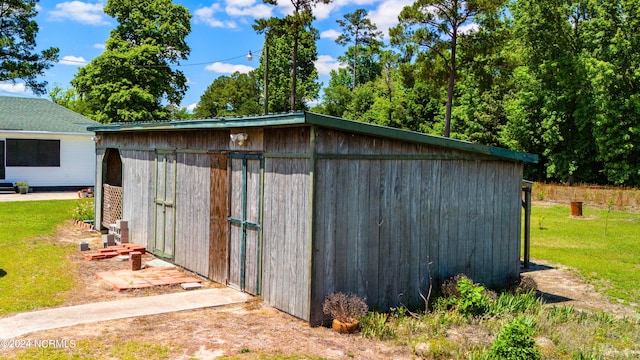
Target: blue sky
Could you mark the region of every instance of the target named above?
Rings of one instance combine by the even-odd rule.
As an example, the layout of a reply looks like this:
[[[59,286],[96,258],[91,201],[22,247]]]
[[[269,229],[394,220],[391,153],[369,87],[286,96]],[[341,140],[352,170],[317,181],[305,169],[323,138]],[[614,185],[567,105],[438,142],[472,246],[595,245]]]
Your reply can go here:
[[[255,19],[273,16],[283,16],[291,11],[290,0],[279,0],[280,5],[276,7],[264,5],[261,0],[211,0],[189,1],[174,0],[174,4],[183,4],[192,13],[192,30],[187,39],[191,54],[188,60],[182,61],[180,69],[184,72],[189,80],[189,89],[180,106],[192,109],[208,86],[219,76],[231,74],[235,71],[248,72],[258,65],[259,56],[263,43],[263,36],[256,34],[252,28]],[[38,48],[58,47],[60,51],[60,61],[45,73],[42,79],[48,81],[48,90],[57,85],[66,88],[70,87],[69,83],[78,69],[101,53],[110,31],[116,26],[116,21],[102,12],[106,1],[73,1],[41,0],[39,4],[39,14],[36,19],[40,28],[37,39]],[[369,17],[388,38],[388,28],[397,24],[397,16],[403,7],[411,4],[413,0],[334,0],[330,5],[319,5],[315,10],[316,20],[313,25],[321,32],[321,38],[317,43],[319,59],[316,66],[320,74],[320,81],[327,85],[329,71],[340,66],[336,58],[346,50],[333,41],[340,34],[336,20],[358,8],[365,8],[369,13]],[[19,82],[15,84],[0,81],[0,95],[31,97],[35,96]],[[249,62],[245,57],[249,50],[254,53],[253,61]]]

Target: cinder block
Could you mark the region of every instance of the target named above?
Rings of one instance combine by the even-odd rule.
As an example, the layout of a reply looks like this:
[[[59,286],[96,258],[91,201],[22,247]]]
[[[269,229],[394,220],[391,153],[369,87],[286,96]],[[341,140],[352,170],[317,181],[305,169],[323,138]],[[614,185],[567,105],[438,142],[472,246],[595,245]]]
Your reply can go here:
[[[89,246],[87,242],[81,242],[80,245],[80,251],[87,251],[89,250]]]

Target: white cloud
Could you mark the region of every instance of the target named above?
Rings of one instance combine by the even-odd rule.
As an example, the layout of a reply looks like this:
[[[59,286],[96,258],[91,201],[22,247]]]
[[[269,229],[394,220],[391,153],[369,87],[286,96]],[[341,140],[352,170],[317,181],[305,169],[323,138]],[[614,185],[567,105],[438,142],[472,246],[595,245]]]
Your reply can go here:
[[[469,24],[463,25],[458,28],[458,32],[462,34],[469,34],[473,32],[477,32],[478,30],[478,24],[476,23],[473,23]]]
[[[255,18],[268,18],[272,16],[272,11],[273,7],[264,4],[260,4],[249,6],[243,6],[240,4],[234,4],[236,3],[228,5],[225,9],[226,13],[230,16],[249,16]]]
[[[237,28],[237,24],[233,21],[225,21],[219,20],[213,16],[217,13],[221,13],[223,9],[219,3],[213,3],[212,6],[199,8],[194,11],[194,18],[195,23],[203,23],[211,27],[218,28]]]
[[[398,24],[398,16],[404,7],[408,6],[413,4],[414,0],[384,0],[377,8],[369,12],[368,17],[377,27],[381,31],[383,32],[385,38],[389,38],[388,29]]]
[[[228,74],[232,74],[236,72],[247,73],[253,70],[254,68],[246,65],[232,64],[223,63],[219,62],[214,63],[206,66],[204,70],[211,71],[217,73]]]
[[[194,111],[198,104],[197,103],[194,103],[187,105],[186,108],[189,112],[193,112]]]
[[[340,32],[333,29],[329,29],[329,30],[322,31],[320,34],[320,38],[325,38],[334,40],[338,38],[341,34]]]
[[[96,3],[90,3],[79,1],[69,1],[56,4],[56,10],[49,11],[49,19],[55,21],[72,20],[83,24],[94,25],[108,25],[109,23],[106,19],[103,10],[104,4],[100,2]]]
[[[87,64],[88,63],[83,57],[79,57],[67,55],[67,56],[62,57],[59,62],[59,64],[66,65],[79,66],[83,66]]]
[[[106,45],[103,43],[97,43],[93,45],[93,48],[99,49],[103,49],[102,50],[106,48]]]
[[[376,3],[380,2],[380,0],[334,0],[328,4],[324,4],[320,3],[315,6],[313,10],[314,15],[319,21],[324,20],[330,17],[332,13],[338,13],[342,7],[354,5],[359,6],[372,5]],[[280,1],[278,5],[279,12],[283,15],[287,15],[293,12],[294,8],[290,1]]]
[[[0,82],[0,92],[17,93],[25,92],[27,91],[26,87],[24,83],[23,83],[22,83]]]
[[[331,56],[327,55],[320,55],[315,63],[315,66],[317,70],[319,75],[329,75],[332,70],[336,70],[341,67],[341,63],[335,59]]]

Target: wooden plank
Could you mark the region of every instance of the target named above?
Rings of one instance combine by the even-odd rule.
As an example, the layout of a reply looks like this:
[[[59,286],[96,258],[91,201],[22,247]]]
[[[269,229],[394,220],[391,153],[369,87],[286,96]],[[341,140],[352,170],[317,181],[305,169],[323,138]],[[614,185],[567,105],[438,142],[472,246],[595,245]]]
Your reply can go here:
[[[368,200],[368,205],[366,211],[366,222],[365,226],[368,231],[362,240],[366,258],[363,256],[366,261],[364,269],[363,268],[366,281],[366,298],[376,302],[379,298],[379,280],[380,272],[385,270],[379,268],[379,261],[381,257],[385,257],[385,254],[380,254],[380,228],[382,220],[382,216],[380,207],[381,199],[380,201],[381,161],[368,161],[368,184],[362,184],[367,186],[363,194]]]
[[[325,297],[330,293],[335,291],[335,273],[336,227],[337,217],[336,208],[337,188],[335,179],[336,169],[336,160],[316,160],[316,167],[315,181],[314,218],[313,222],[314,230],[314,257],[312,281],[311,322],[315,324],[321,323],[324,316],[321,307]]]
[[[353,185],[349,176],[348,162],[343,160],[336,161],[335,180],[340,190],[336,204],[336,212],[335,255],[334,271],[335,277],[335,290],[343,292],[348,291],[349,287],[348,282],[348,272],[347,263],[350,259],[349,248],[350,239],[348,237],[349,228],[351,224],[351,218],[353,214],[349,212],[349,205],[353,200],[351,192]]]
[[[248,293],[256,295],[258,291],[258,280],[259,278],[258,269],[260,245],[259,240],[259,229],[251,226],[247,226],[246,231],[247,236],[246,241],[245,276],[245,289]],[[259,212],[260,198],[260,160],[250,159],[247,162],[246,200],[247,204],[246,216],[248,221],[254,224],[260,224]]]
[[[177,167],[178,168],[176,183],[177,183],[175,207],[176,217],[175,240],[175,263],[191,271],[207,276],[209,268],[209,226],[201,226],[210,222],[210,202],[209,198],[210,184],[210,156],[206,154],[186,153],[179,153]]]
[[[408,229],[406,230],[408,235],[407,244],[408,274],[408,287],[405,296],[407,304],[414,306],[419,303],[419,294],[421,286],[421,279],[422,275],[420,272],[421,253],[420,252],[422,240],[422,226],[423,220],[421,213],[422,193],[420,192],[421,176],[421,163],[414,161],[405,161],[407,177],[406,182],[407,187],[406,192],[407,223]]]
[[[228,174],[227,170],[228,158],[227,154],[221,153],[210,155],[210,220],[209,224],[210,228],[209,237],[209,272],[208,277],[213,280],[220,283],[225,284],[227,280],[228,256],[227,244],[228,240],[228,227],[227,218],[229,215],[227,201],[228,203]]]

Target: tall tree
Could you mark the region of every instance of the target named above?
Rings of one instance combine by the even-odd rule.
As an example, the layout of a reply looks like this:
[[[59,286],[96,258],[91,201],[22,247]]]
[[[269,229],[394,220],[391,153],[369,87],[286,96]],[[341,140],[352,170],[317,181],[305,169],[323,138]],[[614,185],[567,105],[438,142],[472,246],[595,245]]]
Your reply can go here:
[[[16,79],[24,80],[26,86],[32,90],[34,94],[46,94],[46,81],[38,81],[37,77],[43,74],[44,70],[50,68],[58,59],[59,49],[52,47],[38,53],[34,51],[36,44],[36,37],[38,30],[37,22],[33,19],[37,14],[36,5],[39,0],[0,0],[0,81],[11,81],[15,83]]]
[[[118,20],[118,26],[112,31],[104,52],[85,67],[81,68],[72,81],[78,92],[87,102],[97,121],[105,123],[113,122],[144,121],[169,118],[170,114],[166,107],[162,106],[163,101],[173,104],[179,104],[187,89],[187,79],[181,71],[172,69],[170,65],[175,65],[188,57],[190,50],[184,39],[190,32],[190,14],[184,6],[174,4],[169,0],[129,1],[117,0],[108,0],[104,12]]]
[[[553,180],[567,181],[570,177],[582,182],[593,182],[602,180],[600,172],[593,169],[602,169],[602,163],[598,161],[593,132],[596,110],[594,106],[593,92],[585,64],[591,55],[584,46],[592,41],[586,38],[584,28],[593,14],[588,7],[576,6],[582,1],[548,0],[514,2],[510,8],[514,21],[515,48],[521,55],[522,67],[517,69],[518,89],[509,104],[510,121],[505,130],[513,134],[520,134],[526,137],[516,140],[525,144],[533,145],[528,136],[534,136],[543,148],[523,149],[527,151],[539,151],[546,174],[539,174]],[[524,127],[525,131],[517,130],[513,127]]]
[[[590,81],[589,88],[593,90],[596,115],[593,127],[598,160],[603,163],[602,172],[609,182],[620,185],[640,186],[640,31],[640,6],[636,0],[612,0],[595,2],[598,6],[596,14],[582,30],[590,37],[589,49],[593,55],[587,62]]]
[[[377,26],[370,21],[367,17],[367,13],[365,9],[358,9],[351,13],[345,14],[343,19],[335,20],[342,29],[342,34],[334,41],[343,46],[350,45],[348,51],[352,52],[351,57],[352,76],[353,80],[352,85],[352,89],[360,83],[357,75],[357,71],[359,59],[359,54],[363,52],[363,48],[368,48],[370,54],[376,52],[382,45],[382,32],[377,30]]]
[[[444,136],[450,137],[450,129],[451,115],[456,77],[456,53],[462,26],[470,24],[478,14],[495,9],[504,1],[501,0],[417,0],[414,4],[404,8],[399,15],[399,24],[390,30],[392,44],[402,46],[409,55],[420,48],[424,48],[428,52],[433,52],[442,58],[447,65],[448,73],[447,99],[445,117]]]
[[[229,76],[221,76],[215,79],[202,95],[195,111],[196,118],[207,118],[229,116],[250,115],[260,113],[261,110],[259,102],[260,95],[257,81],[253,72],[246,74],[237,72]]]
[[[306,16],[302,27],[290,27],[294,22],[290,15],[284,18],[258,19],[254,25],[256,31],[266,33],[267,43],[264,45],[269,47],[269,55],[268,59],[262,54],[259,67],[255,70],[257,78],[268,80],[268,109],[272,112],[292,111],[306,109],[306,103],[317,98],[321,84],[317,82],[318,74],[314,64],[318,57],[317,53],[316,42],[319,37],[318,31],[311,26],[312,16]],[[267,63],[269,73],[265,74]],[[295,48],[295,56],[291,55]],[[298,46],[295,45],[297,39]],[[264,80],[262,86],[265,86]]]
[[[52,89],[49,93],[49,96],[52,102],[65,107],[75,112],[83,115],[89,117],[93,117],[85,101],[80,98],[75,88],[72,87],[67,89],[63,89],[59,84],[55,83]]]
[[[298,109],[297,104],[297,83],[299,66],[298,65],[298,49],[302,35],[311,27],[311,23],[313,19],[312,10],[315,5],[320,3],[327,4],[332,0],[290,0],[293,7],[293,13],[285,17],[280,24],[284,26],[281,30],[287,33],[291,36],[293,46],[291,50],[291,77],[290,110],[294,111]],[[264,4],[277,5],[279,0],[263,0]]]

